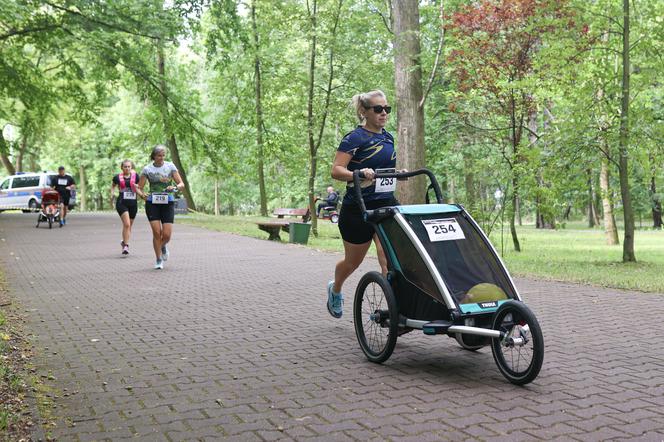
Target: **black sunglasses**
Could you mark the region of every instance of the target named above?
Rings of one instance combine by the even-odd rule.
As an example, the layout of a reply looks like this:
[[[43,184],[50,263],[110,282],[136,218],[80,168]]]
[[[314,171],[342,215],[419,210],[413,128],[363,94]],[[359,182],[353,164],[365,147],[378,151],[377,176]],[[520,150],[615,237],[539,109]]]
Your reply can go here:
[[[392,109],[391,106],[386,106],[376,105],[374,106],[368,106],[370,107],[365,106],[366,109],[373,109],[373,111],[377,114],[383,113],[383,109],[387,114],[390,114]]]

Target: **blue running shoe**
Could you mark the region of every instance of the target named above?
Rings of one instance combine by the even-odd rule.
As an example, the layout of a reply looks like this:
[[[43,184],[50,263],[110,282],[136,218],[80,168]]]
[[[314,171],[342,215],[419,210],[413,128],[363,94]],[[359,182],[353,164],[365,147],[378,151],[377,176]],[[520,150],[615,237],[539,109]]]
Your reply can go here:
[[[343,305],[343,293],[335,293],[333,290],[334,281],[330,281],[328,284],[328,293],[327,308],[329,313],[335,318],[341,318],[343,313],[342,307]]]
[[[162,245],[161,250],[162,254],[161,258],[163,261],[167,261],[169,257],[169,251],[166,246],[167,245]]]

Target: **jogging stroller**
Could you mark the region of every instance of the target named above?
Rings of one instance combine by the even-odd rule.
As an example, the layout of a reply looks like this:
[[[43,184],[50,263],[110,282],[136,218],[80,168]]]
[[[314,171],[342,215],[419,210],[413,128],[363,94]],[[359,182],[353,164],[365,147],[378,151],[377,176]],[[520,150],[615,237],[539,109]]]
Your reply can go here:
[[[409,205],[367,210],[360,189],[361,172],[354,171],[354,188],[365,220],[372,224],[385,252],[388,264],[387,277],[378,272],[369,272],[362,277],[356,290],[353,311],[356,334],[361,348],[370,361],[380,363],[391,357],[399,335],[419,328],[426,335],[444,334],[455,339],[462,348],[475,351],[490,344],[495,362],[503,375],[514,384],[526,384],[536,379],[543,361],[544,345],[541,329],[535,316],[523,302],[506,268],[485,234],[465,209],[459,204],[444,204],[436,177],[427,168],[411,172],[401,173],[376,171],[376,183],[385,186],[385,181],[425,174],[429,177],[437,200],[435,204]]]
[[[52,227],[53,223],[59,223],[60,219],[60,196],[58,192],[54,190],[47,190],[42,193],[41,205],[41,209],[39,213],[36,228],[38,228],[41,222],[47,222],[50,230]]]

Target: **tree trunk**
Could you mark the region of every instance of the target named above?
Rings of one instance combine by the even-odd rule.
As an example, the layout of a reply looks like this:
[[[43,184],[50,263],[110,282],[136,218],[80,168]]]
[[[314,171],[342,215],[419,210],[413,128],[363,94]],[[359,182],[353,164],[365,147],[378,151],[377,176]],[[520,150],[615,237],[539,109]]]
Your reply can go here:
[[[311,43],[307,116],[307,129],[309,148],[308,204],[310,209],[313,235],[318,236],[317,220],[314,197],[315,193],[315,181],[317,173],[317,153],[321,143],[329,111],[334,73],[334,62],[336,37],[343,0],[338,0],[337,7],[333,21],[332,31],[329,42],[328,65],[328,78],[324,102],[317,135],[314,134],[315,122],[313,104],[314,106],[315,67],[316,57],[318,13],[317,8],[317,0],[313,0],[313,9],[309,9],[309,2],[307,5],[311,27]]]
[[[537,116],[536,110],[530,109],[528,116],[528,126],[530,130],[528,136],[530,145],[533,146],[538,142],[537,136],[535,135],[538,131]],[[535,197],[535,225],[537,229],[544,228],[544,218],[541,207],[542,201],[540,194],[536,190]],[[539,188],[541,189],[543,185],[543,181],[541,168],[536,169],[536,178]]]
[[[420,56],[420,39],[419,6],[418,0],[392,0],[394,23],[395,75],[397,120],[397,140],[399,148],[398,167],[402,169],[414,170],[425,166],[424,121],[423,106],[419,106],[423,98],[422,75]],[[423,203],[427,185],[425,176],[419,176],[400,183],[399,198],[402,204]]]
[[[600,225],[601,212],[600,208],[602,207],[601,193],[597,191],[598,187],[598,186],[597,182],[593,183],[593,191],[595,215],[595,221],[596,225]]]
[[[600,191],[600,195],[602,203],[605,235],[607,245],[619,245],[619,238],[614,213],[613,194],[610,185],[609,152],[610,151],[609,144],[607,140],[607,133],[609,126],[607,119],[603,117],[599,120],[598,142],[601,152],[601,164],[599,181]],[[599,87],[596,94],[598,101],[603,101],[605,93],[603,88]],[[606,45],[610,33],[606,32],[602,36],[602,40]]]
[[[603,211],[603,216],[606,241],[608,245],[615,245],[619,244],[619,239],[613,211],[613,204],[611,196],[609,176],[609,165],[608,160],[604,157],[601,162],[600,179],[600,183]]]
[[[214,186],[214,214],[215,216],[219,216],[220,212],[219,207],[219,179],[215,177]]]
[[[18,152],[17,151],[16,158],[16,166],[15,168],[17,172],[21,172],[24,171],[23,168],[23,161],[27,145],[27,135],[22,134],[21,141]]]
[[[455,181],[453,176],[450,176],[448,180],[447,181],[447,199],[449,204],[455,204],[456,202],[456,190]]]
[[[545,216],[548,211],[544,210],[544,202],[540,191],[536,191],[535,202],[536,209],[535,211],[536,229],[542,229],[546,228],[551,229],[555,228],[555,216]],[[536,134],[540,132],[537,115],[539,114],[535,108],[529,110],[528,115],[528,126],[530,130],[528,136],[530,146],[533,146],[540,142]],[[542,171],[542,167],[538,167],[535,171],[535,176],[539,189],[544,189],[546,186]],[[547,116],[546,106],[544,109],[543,130],[546,131],[549,119]],[[521,225],[521,219],[519,216],[519,225]],[[547,148],[545,144],[543,148]]]
[[[312,223],[312,232],[317,238],[318,234],[317,225],[317,220],[314,197],[314,192],[317,162],[316,149],[314,137],[314,117],[313,106],[314,98],[315,76],[316,49],[317,41],[317,0],[313,0],[312,8],[309,11],[309,18],[311,27],[310,56],[309,62],[307,113],[307,130],[309,150],[309,163],[308,192],[308,204],[311,215]],[[309,1],[307,5],[309,8]]]
[[[464,149],[462,152],[464,164],[464,179],[466,198],[465,205],[471,214],[477,209],[479,199],[477,193],[474,173],[473,172],[473,160],[469,153]]]
[[[653,228],[658,229],[662,229],[662,204],[660,196],[657,192],[656,180],[657,170],[656,164],[655,157],[652,151],[649,152],[650,172],[650,192],[652,208]]]
[[[266,190],[264,174],[264,154],[263,131],[264,123],[263,119],[262,98],[261,65],[260,52],[260,43],[256,20],[256,9],[255,5],[256,1],[252,0],[251,6],[252,29],[254,41],[254,62],[255,84],[255,110],[257,154],[257,169],[259,185],[260,199],[260,212],[261,216],[268,216]]]
[[[542,212],[541,207],[541,203],[536,209],[536,228],[541,229],[556,229],[556,220],[554,216],[545,216],[544,212]],[[544,184],[541,183],[541,177],[538,176],[538,181],[540,186]]]
[[[34,172],[38,172],[37,157],[37,153],[33,151],[29,156],[28,159],[29,157],[30,170]]]
[[[596,225],[595,220],[596,219],[594,205],[594,198],[592,186],[592,172],[590,168],[586,168],[587,180],[587,188],[588,196],[587,205],[588,227],[593,229]]]
[[[512,189],[512,194],[510,220],[510,230],[512,237],[515,252],[521,252],[520,243],[518,239],[515,223],[516,214],[518,209],[519,189],[518,165],[520,156],[519,147],[521,136],[520,127],[521,129],[521,124],[517,124],[516,109],[516,105],[514,96],[514,92],[512,89],[510,104],[510,117],[511,127],[510,140],[512,147],[513,160],[511,169]]]
[[[185,170],[180,159],[179,152],[177,145],[175,134],[172,128],[168,103],[168,92],[165,73],[165,58],[162,40],[157,41],[157,59],[159,78],[159,82],[161,90],[160,97],[162,119],[167,142],[166,143],[170,151],[173,162],[177,168],[185,186],[184,193],[185,198],[190,209],[197,210],[191,192]]]
[[[653,227],[656,229],[662,229],[662,204],[660,199],[657,193],[655,176],[653,174],[651,177],[650,190],[652,197],[652,207]]]
[[[9,158],[9,145],[3,135],[1,130],[0,132],[0,158],[6,170],[8,175],[13,175],[17,172],[13,164]]]
[[[513,187],[512,200],[510,218],[510,230],[513,241],[514,250],[517,252],[521,252],[520,243],[517,234],[515,222],[516,220],[516,209],[518,198],[516,190],[518,182],[514,174],[512,180]]]
[[[636,262],[634,247],[634,216],[629,185],[628,151],[629,145],[629,121],[628,117],[629,109],[630,79],[630,69],[629,26],[630,22],[629,9],[629,0],[623,0],[623,35],[622,58],[622,92],[620,125],[619,148],[620,153],[619,164],[619,174],[622,200],[623,204],[624,220],[623,262]]]
[[[79,174],[80,176],[78,188],[79,190],[78,195],[78,199],[80,211],[84,212],[87,211],[87,180],[85,172],[85,168],[81,164],[79,167]]]

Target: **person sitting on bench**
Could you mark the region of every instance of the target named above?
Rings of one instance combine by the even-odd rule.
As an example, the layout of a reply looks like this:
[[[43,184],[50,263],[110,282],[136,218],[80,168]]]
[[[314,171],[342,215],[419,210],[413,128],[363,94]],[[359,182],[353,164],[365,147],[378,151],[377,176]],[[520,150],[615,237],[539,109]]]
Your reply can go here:
[[[319,203],[317,209],[317,217],[320,217],[320,213],[322,209],[329,208],[336,208],[338,203],[339,197],[338,193],[334,189],[332,186],[328,186],[327,189],[328,194],[326,198]]]

